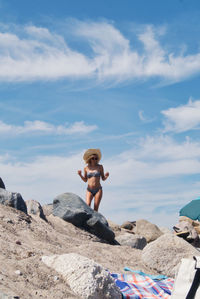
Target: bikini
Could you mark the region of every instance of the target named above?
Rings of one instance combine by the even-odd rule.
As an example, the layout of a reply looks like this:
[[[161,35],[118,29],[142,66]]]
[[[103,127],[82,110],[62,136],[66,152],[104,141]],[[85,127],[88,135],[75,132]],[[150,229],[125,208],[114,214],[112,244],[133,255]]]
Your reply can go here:
[[[95,172],[88,172],[87,174],[87,178],[96,177],[100,177],[101,175],[102,174],[98,171],[93,171]],[[98,191],[102,189],[102,186],[97,187],[99,188],[91,189],[88,185],[87,190],[94,196],[96,195]]]

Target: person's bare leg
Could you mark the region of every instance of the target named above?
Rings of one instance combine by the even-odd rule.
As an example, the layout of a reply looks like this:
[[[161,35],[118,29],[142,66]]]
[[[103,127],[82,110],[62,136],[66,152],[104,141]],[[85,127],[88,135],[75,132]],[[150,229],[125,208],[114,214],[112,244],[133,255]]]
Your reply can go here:
[[[93,195],[91,194],[92,193],[87,190],[86,193],[86,202],[88,206],[91,206],[92,198],[93,200]]]
[[[97,211],[98,211],[99,207],[102,197],[103,193],[102,189],[101,189],[96,193],[94,203],[94,210]]]

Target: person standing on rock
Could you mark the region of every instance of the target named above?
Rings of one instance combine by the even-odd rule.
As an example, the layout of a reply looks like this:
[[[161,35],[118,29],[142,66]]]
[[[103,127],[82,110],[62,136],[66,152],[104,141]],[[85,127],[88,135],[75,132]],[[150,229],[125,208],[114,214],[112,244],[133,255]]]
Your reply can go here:
[[[86,203],[90,206],[93,199],[94,197],[94,210],[97,211],[99,207],[103,192],[102,191],[102,187],[100,183],[100,178],[104,181],[108,178],[109,174],[107,171],[104,175],[104,170],[102,165],[98,164],[101,158],[101,151],[98,149],[88,149],[84,154],[83,158],[84,160],[87,165],[84,169],[84,173],[82,176],[82,171],[78,169],[78,174],[84,182],[88,182],[88,185],[86,193]]]

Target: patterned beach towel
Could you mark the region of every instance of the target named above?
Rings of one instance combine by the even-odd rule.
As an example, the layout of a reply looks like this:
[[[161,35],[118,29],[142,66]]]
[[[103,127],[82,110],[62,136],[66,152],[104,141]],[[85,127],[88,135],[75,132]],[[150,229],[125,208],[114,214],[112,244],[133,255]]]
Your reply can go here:
[[[115,280],[116,284],[119,288],[121,291],[123,298],[129,299],[152,298],[150,299],[157,298],[169,299],[173,288],[174,280],[170,278],[168,278],[160,280],[154,280],[148,276],[137,274],[139,273],[123,274],[116,274],[112,273],[111,275]]]

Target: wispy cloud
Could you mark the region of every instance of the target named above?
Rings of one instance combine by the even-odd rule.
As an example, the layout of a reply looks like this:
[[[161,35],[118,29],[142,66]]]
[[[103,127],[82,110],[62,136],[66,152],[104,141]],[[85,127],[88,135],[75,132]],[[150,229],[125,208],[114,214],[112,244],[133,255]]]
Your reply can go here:
[[[97,125],[86,125],[83,121],[79,122],[76,122],[67,126],[68,125],[60,125],[56,126],[52,124],[42,121],[37,120],[33,121],[25,121],[23,126],[19,126],[3,123],[5,122],[0,121],[0,134],[6,134],[15,135],[19,135],[31,133],[40,134],[64,135],[81,134],[87,134],[97,129]]]
[[[175,108],[170,108],[161,112],[165,117],[164,124],[164,132],[173,132],[178,133],[185,132],[191,130],[200,129],[200,100],[194,101],[190,99],[188,103],[186,105],[182,105]]]
[[[156,119],[154,118],[150,118],[145,115],[143,110],[140,110],[138,113],[138,115],[141,121],[145,123],[150,123],[154,121]]]
[[[160,136],[156,137],[148,137],[136,141],[136,145],[131,149],[120,154],[107,162],[112,170],[113,175],[112,180],[113,184],[117,187],[129,186],[144,181],[148,180],[152,181],[164,178],[196,174],[200,174],[200,142],[194,142],[187,139],[182,142],[178,142],[171,138],[166,136]]]
[[[175,54],[166,50],[160,42],[160,32],[154,26],[146,26],[142,33],[138,34],[137,38],[143,49],[138,50],[130,38],[129,39],[112,24],[107,22],[86,22],[74,21],[71,33],[76,41],[87,43],[89,51],[83,51],[83,48],[74,49],[69,46],[70,42],[66,37],[51,31],[47,28],[42,28],[34,26],[27,26],[16,32],[12,29],[0,33],[0,81],[56,80],[61,78],[76,79],[93,78],[101,81],[112,80],[116,82],[123,82],[129,80],[140,79],[142,80],[154,77],[164,80],[171,83],[183,80],[200,72],[200,53],[192,54]]]

